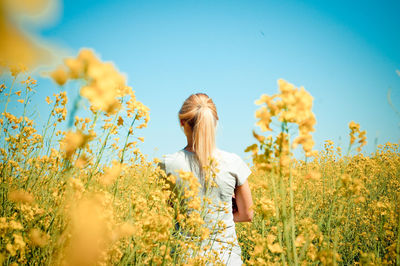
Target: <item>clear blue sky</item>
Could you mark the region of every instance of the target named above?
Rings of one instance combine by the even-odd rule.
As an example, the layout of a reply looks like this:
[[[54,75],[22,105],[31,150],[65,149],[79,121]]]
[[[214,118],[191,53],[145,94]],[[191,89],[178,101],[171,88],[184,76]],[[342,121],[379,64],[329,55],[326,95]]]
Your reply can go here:
[[[220,120],[217,143],[220,148],[246,156],[243,149],[254,142],[251,133],[255,122],[254,113],[257,108],[253,103],[262,93],[271,94],[277,93],[277,79],[282,78],[298,86],[303,86],[314,96],[314,110],[317,120],[314,136],[318,149],[327,138],[347,148],[348,140],[348,123],[352,120],[361,124],[361,129],[367,130],[368,144],[364,151],[373,152],[375,137],[380,144],[389,141],[398,142],[400,135],[400,119],[387,103],[387,89],[392,87],[392,100],[400,110],[400,78],[395,71],[400,68],[400,1],[197,1],[130,1],[68,0],[63,3],[63,9],[57,22],[39,31],[41,37],[69,48],[73,56],[82,47],[91,47],[106,61],[113,61],[121,72],[126,73],[129,83],[136,91],[137,97],[151,109],[149,127],[138,134],[146,139],[141,145],[142,151],[152,157],[174,152],[185,146],[185,138],[178,124],[177,113],[182,103],[191,93],[205,92],[212,97],[218,108]],[[47,95],[56,87],[48,81],[41,80],[41,96]]]

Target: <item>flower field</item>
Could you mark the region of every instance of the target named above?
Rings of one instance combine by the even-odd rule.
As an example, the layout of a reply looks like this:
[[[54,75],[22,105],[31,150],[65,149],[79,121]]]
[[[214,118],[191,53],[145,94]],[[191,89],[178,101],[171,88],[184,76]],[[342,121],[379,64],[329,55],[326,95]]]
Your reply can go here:
[[[212,242],[205,246],[199,243],[210,236],[210,232],[204,225],[202,209],[207,200],[196,197],[201,185],[191,173],[181,172],[180,177],[189,185],[182,191],[175,189],[175,176],[167,176],[160,168],[157,159],[150,161],[140,152],[140,142],[145,140],[137,134],[150,121],[149,109],[135,97],[135,93],[112,63],[101,61],[91,49],[82,49],[76,57],[66,58],[63,64],[47,75],[59,86],[59,92],[42,100],[48,107],[47,124],[42,128],[35,123],[29,99],[41,87],[22,65],[2,66],[1,97],[3,101],[0,120],[0,169],[1,175],[0,262],[4,265],[32,264],[37,265],[148,265],[202,265],[208,262],[219,263],[217,254],[212,253]],[[252,175],[248,178],[253,196],[255,216],[251,223],[237,224],[237,232],[242,251],[242,262],[251,265],[338,265],[359,264],[366,265],[400,265],[400,155],[399,144],[391,143],[378,147],[374,153],[365,156],[361,151],[366,142],[366,132],[355,122],[349,122],[349,147],[343,150],[327,139],[323,150],[315,151],[312,136],[316,119],[312,111],[312,96],[303,88],[298,88],[283,80],[279,80],[277,94],[263,95],[256,102],[260,107],[255,114],[260,131],[253,133],[256,143],[246,148],[253,158]],[[85,116],[77,117],[79,105],[75,103],[73,109],[67,111],[68,95],[65,89],[67,82],[79,92],[73,103],[86,102]],[[19,104],[21,112],[15,115],[8,111],[10,102]],[[295,159],[292,151],[302,148],[307,160]],[[212,165],[207,171],[207,178],[211,181],[219,165]]]

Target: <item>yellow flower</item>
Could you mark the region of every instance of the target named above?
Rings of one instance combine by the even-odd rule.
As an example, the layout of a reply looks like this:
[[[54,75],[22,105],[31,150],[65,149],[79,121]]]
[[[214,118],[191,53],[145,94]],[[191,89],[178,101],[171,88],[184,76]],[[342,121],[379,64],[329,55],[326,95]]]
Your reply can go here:
[[[85,48],[83,49],[81,49],[78,55],[78,59],[80,60],[86,65],[93,63],[97,63],[99,61],[96,57],[93,51],[93,50]]]
[[[360,126],[359,124],[354,122],[355,121],[351,121],[349,124],[350,134],[350,146],[354,144],[357,138],[357,134],[358,136],[358,143],[361,144],[357,147],[357,151],[360,152],[361,152],[362,147],[366,145],[367,141],[366,140],[366,131],[360,131]]]
[[[276,243],[274,245],[273,243],[277,237],[271,234],[268,234],[267,237],[267,246],[269,250],[273,253],[282,253],[283,251],[283,250],[279,244],[280,243]]]
[[[25,65],[20,63],[17,63],[17,64],[10,66],[11,75],[14,77],[18,76],[21,73],[25,72],[27,69]]]
[[[102,110],[108,113],[113,113],[120,107],[120,103],[115,97],[113,90],[113,85],[105,83],[99,84],[93,84],[86,86],[82,87],[80,92],[82,96],[86,97],[92,105],[95,110]]]
[[[83,168],[84,167],[88,164],[89,160],[89,158],[84,154],[82,155],[77,159],[75,163],[75,167],[79,168]]]
[[[272,130],[269,126],[271,122],[271,116],[268,110],[264,105],[263,107],[262,107],[256,111],[255,116],[255,117],[261,119],[255,124],[259,126],[260,126],[261,130],[264,131],[270,131]]]
[[[260,99],[256,100],[255,103],[257,105],[261,105],[265,103],[267,103],[273,98],[268,95],[264,94],[263,94]]]
[[[72,58],[68,58],[64,60],[65,65],[68,67],[69,71],[69,77],[73,79],[75,79],[79,78],[84,74],[85,66],[84,62],[78,58],[79,59]]]
[[[79,131],[77,132],[73,132],[69,131],[66,135],[61,144],[62,144],[62,148],[65,152],[66,158],[70,158],[74,153],[77,149],[82,147],[91,139],[91,135],[86,135]]]
[[[15,256],[18,250],[19,251],[23,252],[23,251],[25,248],[26,244],[23,239],[23,237],[19,234],[15,234],[15,233],[13,234],[14,242],[13,244],[8,243],[6,246],[6,250],[12,255],[10,256]]]
[[[29,236],[31,241],[34,246],[44,247],[47,244],[50,237],[50,236],[40,230],[40,229],[34,228],[30,230]]]
[[[61,86],[65,84],[67,82],[68,78],[68,74],[63,66],[59,66],[57,69],[50,73],[50,77],[59,85]]]
[[[258,135],[253,129],[252,133],[253,131],[253,135],[260,143],[261,141],[261,143],[265,141],[266,138],[264,136],[260,135]]]
[[[107,186],[113,183],[119,176],[122,170],[122,165],[118,162],[113,160],[112,167],[108,168],[105,169],[105,174],[101,177],[100,181],[103,185]]]
[[[306,241],[303,235],[300,235],[296,237],[295,244],[296,247],[302,247],[306,242]]]
[[[120,115],[117,122],[117,123],[118,126],[122,126],[124,122],[124,121]]]
[[[33,202],[34,198],[32,194],[26,191],[22,190],[15,190],[11,192],[10,192],[8,196],[10,201],[15,202],[25,203],[29,204]]]
[[[260,201],[257,207],[258,207],[264,219],[270,219],[271,217],[276,215],[275,205],[274,204],[273,200],[268,199],[263,197]]]
[[[305,177],[307,179],[308,179],[312,180],[317,181],[321,179],[321,174],[320,172],[315,170],[311,170]]]
[[[278,82],[279,89],[282,94],[287,94],[291,92],[293,89],[294,91],[294,85],[282,79],[279,79]]]
[[[136,229],[132,224],[128,223],[124,223],[121,225],[119,225],[116,234],[116,238],[119,239],[124,237],[128,237],[133,235],[135,233],[135,229]]]
[[[70,217],[68,224],[67,232],[69,236],[67,248],[65,248],[64,263],[71,265],[93,265],[101,262],[102,258],[107,252],[108,245],[112,239],[112,229],[113,225],[112,208],[110,197],[107,193],[98,193],[94,195],[84,197],[76,202],[68,212],[68,217]]]

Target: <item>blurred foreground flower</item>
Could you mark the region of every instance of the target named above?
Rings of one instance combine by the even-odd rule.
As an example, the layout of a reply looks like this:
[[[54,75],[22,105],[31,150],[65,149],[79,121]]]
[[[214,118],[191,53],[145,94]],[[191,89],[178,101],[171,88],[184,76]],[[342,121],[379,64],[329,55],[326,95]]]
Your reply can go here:
[[[22,21],[32,23],[40,21],[42,22],[55,14],[55,10],[58,5],[58,1],[54,0],[0,0],[0,35],[2,40],[0,42],[0,60],[8,64],[23,64],[30,68],[42,63],[50,62],[53,56],[49,47],[40,43],[35,36],[26,32],[20,25],[23,25]]]
[[[68,58],[64,60],[64,64],[60,66],[50,73],[50,77],[60,86],[64,85],[69,79],[82,79],[86,81],[86,84],[80,90],[80,94],[89,100],[91,106],[95,111],[100,110],[110,114],[116,112],[121,105],[121,102],[117,99],[127,95],[134,96],[132,89],[126,85],[126,78],[121,74],[118,71],[111,62],[101,62],[91,49],[82,49],[76,58]]]
[[[104,175],[100,178],[99,182],[106,186],[111,185],[119,176],[122,170],[122,165],[118,162],[113,160],[112,167],[107,168],[106,166]]]
[[[89,196],[83,198],[73,205],[69,212],[71,220],[67,230],[66,241],[67,245],[64,250],[61,260],[65,263],[72,265],[93,265],[102,261],[106,254],[112,236],[113,214],[110,202],[111,199],[107,193],[100,193]]]
[[[32,194],[23,190],[14,190],[16,191],[11,191],[8,196],[9,200],[16,203],[18,202],[21,203],[31,204],[34,200],[34,198]]]
[[[35,229],[31,229],[29,235],[31,241],[34,246],[44,247],[48,242],[49,238],[49,236],[45,233],[38,229],[34,228]]]
[[[64,139],[62,140],[61,145],[61,149],[65,151],[65,154],[66,158],[71,158],[71,157],[78,148],[82,148],[89,140],[90,142],[91,136],[89,135],[83,134],[83,133],[79,131],[77,132],[73,132],[69,131],[66,135]]]

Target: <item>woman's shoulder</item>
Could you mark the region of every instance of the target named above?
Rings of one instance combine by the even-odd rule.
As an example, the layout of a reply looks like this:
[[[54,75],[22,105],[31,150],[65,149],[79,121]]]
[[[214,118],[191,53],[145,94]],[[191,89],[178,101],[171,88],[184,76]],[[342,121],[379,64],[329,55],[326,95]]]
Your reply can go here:
[[[161,160],[161,165],[163,170],[164,169],[167,173],[176,174],[179,170],[188,171],[192,171],[190,172],[196,171],[197,167],[197,161],[194,153],[187,151],[182,149],[174,153],[166,154],[165,154]]]
[[[180,159],[184,157],[184,151],[182,150],[180,150],[173,153],[166,154],[162,156],[162,161],[165,163],[170,163]]]
[[[236,178],[236,186],[239,186],[243,184],[251,173],[251,171],[249,167],[246,163],[240,156],[235,153],[225,151],[221,150],[217,150],[216,154],[217,156],[217,160],[220,165],[220,168],[224,169],[229,172],[233,176]]]
[[[163,157],[161,161],[166,167],[175,168],[186,168],[188,161],[192,160],[194,155],[194,154],[183,149],[181,149],[176,152],[168,154],[163,155]]]
[[[217,158],[218,159],[223,161],[227,161],[231,162],[233,161],[242,160],[240,156],[235,153],[226,151],[225,150],[217,149],[215,154]]]

